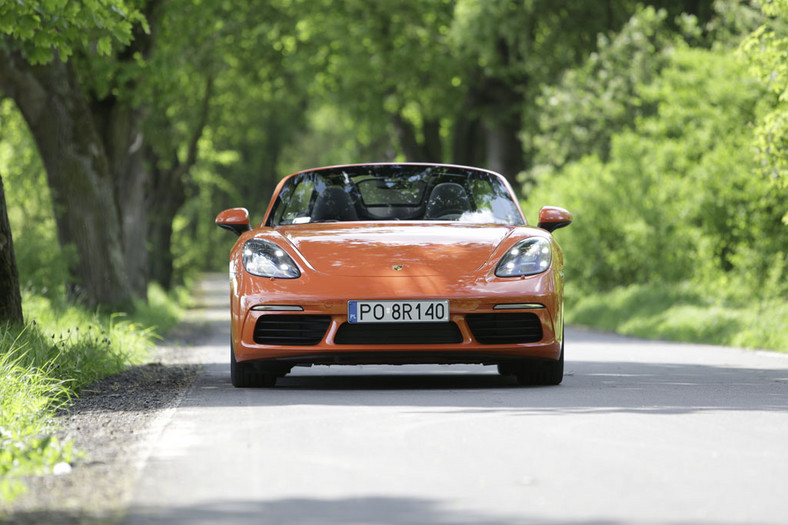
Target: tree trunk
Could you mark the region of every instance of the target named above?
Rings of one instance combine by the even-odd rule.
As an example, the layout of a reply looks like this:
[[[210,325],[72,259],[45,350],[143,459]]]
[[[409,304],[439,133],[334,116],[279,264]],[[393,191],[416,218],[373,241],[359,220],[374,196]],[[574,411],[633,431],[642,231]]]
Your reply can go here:
[[[422,128],[424,140],[420,143],[417,137],[417,131],[413,124],[399,113],[392,115],[392,121],[397,139],[408,162],[433,162],[437,163],[443,161],[443,151],[440,133],[440,122],[437,120],[425,120]]]
[[[142,124],[144,117],[144,107],[135,107],[128,101],[111,94],[100,99],[91,94],[90,106],[97,130],[104,146],[108,161],[120,226],[124,260],[131,290],[136,297],[147,299],[147,289],[149,278],[148,251],[148,227],[146,195],[150,184],[150,174],[145,163],[143,143]],[[156,43],[158,23],[162,14],[162,0],[145,0],[140,8],[148,22],[149,31],[145,31],[141,24],[134,25],[132,42],[120,52],[115,59],[122,64],[132,64],[141,57],[146,60],[150,58]],[[137,84],[137,79],[133,77],[117,84],[120,91],[133,92]]]
[[[79,260],[69,268],[71,281],[66,287],[70,297],[91,306],[105,305],[114,308],[124,308],[130,305],[132,296],[127,274],[121,239],[121,232],[109,164],[104,146],[97,133],[87,101],[71,65],[56,58],[47,65],[31,66],[18,54],[0,50],[0,86],[16,103],[29,126],[44,164],[51,192],[59,239],[61,246],[75,245]]]
[[[167,290],[171,289],[173,285],[173,258],[172,245],[173,223],[174,218],[180,208],[186,201],[185,186],[181,172],[177,170],[161,170],[156,167],[157,162],[153,160],[152,181],[151,190],[148,197],[149,213],[149,230],[148,234],[150,245],[149,267],[151,279]],[[151,159],[155,159],[151,152]]]
[[[442,142],[440,134],[440,120],[425,119],[423,126],[424,138],[424,154],[428,162],[444,162]]]
[[[505,82],[500,78],[479,76],[478,84],[469,89],[467,106],[473,108],[481,121],[485,155],[484,166],[505,176],[516,193],[520,193],[521,189],[517,181],[517,176],[525,167],[524,149],[519,137],[523,124],[524,89],[528,82],[528,78],[522,78],[517,82]],[[502,62],[509,52],[507,45],[502,45],[499,50]]]
[[[141,130],[142,111],[119,101],[113,96],[101,101],[94,101],[92,105],[92,113],[106,152],[114,185],[115,199],[119,215],[122,238],[123,252],[130,285],[135,297],[147,299],[148,271],[148,228],[146,194],[148,188],[150,176],[143,158],[143,138]]]
[[[0,175],[0,323],[9,322],[17,324],[23,324],[23,316],[18,271],[13,246],[13,241],[7,213],[2,177]]]
[[[407,161],[410,162],[421,162],[425,161],[422,149],[416,137],[415,129],[411,123],[399,113],[392,114],[392,122],[398,141]]]
[[[522,126],[519,120],[512,118],[505,121],[499,121],[489,122],[485,124],[487,151],[486,167],[505,176],[516,193],[520,194],[520,188],[517,179],[518,174],[525,169],[523,148],[519,135]]]
[[[468,119],[465,115],[460,115],[455,121],[452,134],[452,151],[450,161],[456,164],[471,166],[479,166],[483,165],[486,155],[486,144],[483,138],[483,132],[481,124],[478,119]]]

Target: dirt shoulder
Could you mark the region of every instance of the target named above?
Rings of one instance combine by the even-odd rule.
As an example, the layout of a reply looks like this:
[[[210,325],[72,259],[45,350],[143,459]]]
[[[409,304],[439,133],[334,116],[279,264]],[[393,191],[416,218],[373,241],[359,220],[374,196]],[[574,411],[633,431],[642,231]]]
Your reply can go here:
[[[153,350],[148,364],[133,367],[88,386],[68,409],[58,415],[56,436],[63,441],[71,441],[79,456],[67,474],[38,476],[24,479],[28,492],[12,502],[0,502],[0,524],[105,524],[118,523],[123,517],[151,447],[201,369],[200,343],[211,336],[225,321],[211,322],[210,316],[227,315],[227,307],[220,302],[226,294],[226,281],[213,279],[206,284],[217,288],[219,306],[209,304],[211,291],[203,291],[201,304],[188,312],[183,322],[159,345]]]

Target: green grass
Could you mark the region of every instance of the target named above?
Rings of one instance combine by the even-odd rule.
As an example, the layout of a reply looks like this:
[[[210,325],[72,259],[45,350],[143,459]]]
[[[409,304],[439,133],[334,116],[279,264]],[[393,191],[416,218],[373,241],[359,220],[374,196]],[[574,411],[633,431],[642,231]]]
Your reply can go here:
[[[679,286],[639,285],[618,288],[604,293],[581,293],[570,288],[566,294],[567,322],[644,338],[712,344],[788,352],[788,301],[774,298],[765,300],[754,299],[746,301],[714,297],[684,284]]]
[[[58,463],[71,463],[76,454],[70,443],[60,443],[53,435],[55,430],[54,413],[72,400],[84,386],[103,377],[119,372],[128,366],[144,362],[157,336],[154,330],[165,331],[177,323],[180,313],[176,300],[157,288],[151,287],[148,304],[138,303],[132,316],[116,313],[104,315],[41,297],[25,294],[23,302],[27,324],[23,326],[0,326],[0,500],[10,500],[25,490],[20,477],[50,472]]]

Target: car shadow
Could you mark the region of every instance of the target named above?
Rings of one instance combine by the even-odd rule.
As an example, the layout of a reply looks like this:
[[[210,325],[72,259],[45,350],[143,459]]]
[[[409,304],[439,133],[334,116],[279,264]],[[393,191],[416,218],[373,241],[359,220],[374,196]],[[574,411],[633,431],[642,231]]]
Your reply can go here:
[[[724,410],[788,411],[788,370],[721,367],[723,366],[629,362],[573,361],[568,363],[563,383],[559,386],[539,387],[520,387],[513,378],[499,376],[493,367],[472,366],[419,368],[375,366],[371,367],[316,367],[299,371],[280,379],[275,388],[237,389],[230,385],[228,365],[218,363],[209,363],[181,403],[187,406],[236,406],[243,404],[254,407],[297,405],[441,407],[453,411],[477,412],[482,411],[522,414],[604,413],[619,412],[666,414]]]
[[[398,525],[504,525],[542,523],[546,525],[582,523],[588,525],[617,525],[619,521],[585,519],[578,521],[563,519],[558,521],[525,515],[521,516],[492,515],[469,511],[463,511],[447,508],[439,501],[422,498],[384,496],[376,497],[364,497],[329,499],[307,498],[289,498],[267,501],[238,501],[231,504],[221,503],[166,509],[131,508],[124,525],[135,525],[139,523],[156,523],[164,525],[177,523],[204,524],[226,523],[241,524],[270,524],[371,525],[375,524]]]
[[[328,499],[310,498],[286,498],[271,500],[255,500],[215,501],[192,505],[161,507],[131,506],[120,523],[127,525],[149,524],[170,525],[187,523],[191,525],[230,523],[236,525],[250,524],[258,525],[263,524],[368,525],[375,524],[398,525],[509,525],[538,523],[548,525],[558,524],[617,525],[624,523],[618,520],[598,519],[573,520],[562,518],[558,521],[530,515],[526,512],[519,516],[493,515],[470,511],[460,511],[448,508],[442,502],[425,498],[382,496]],[[112,519],[88,509],[64,510],[55,511],[31,510],[15,514],[13,519],[1,523],[59,523],[70,524],[93,523],[117,523],[118,519]]]

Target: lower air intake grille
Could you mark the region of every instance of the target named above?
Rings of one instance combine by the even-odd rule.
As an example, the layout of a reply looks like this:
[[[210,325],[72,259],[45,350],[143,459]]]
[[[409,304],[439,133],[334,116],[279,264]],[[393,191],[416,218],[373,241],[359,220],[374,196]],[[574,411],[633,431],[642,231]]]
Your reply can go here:
[[[345,323],[340,326],[335,338],[337,344],[359,345],[390,344],[449,344],[462,342],[462,335],[457,325],[452,322],[447,323],[371,323],[357,324]]]
[[[323,338],[330,324],[331,316],[307,315],[264,315],[258,319],[254,333],[254,339],[257,344],[289,346],[312,346],[318,344]]]
[[[481,344],[513,344],[539,342],[543,336],[541,323],[539,317],[532,313],[491,313],[489,314],[467,314],[466,320],[475,339]]]

